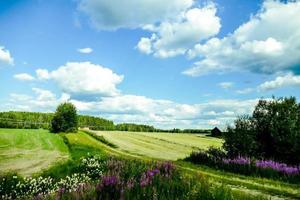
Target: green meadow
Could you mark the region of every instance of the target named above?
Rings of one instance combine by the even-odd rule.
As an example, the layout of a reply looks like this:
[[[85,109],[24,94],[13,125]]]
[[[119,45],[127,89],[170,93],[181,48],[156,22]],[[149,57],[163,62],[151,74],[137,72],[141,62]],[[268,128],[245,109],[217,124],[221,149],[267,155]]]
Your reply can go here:
[[[69,157],[68,147],[64,144],[63,139],[59,135],[51,134],[48,130],[38,129],[0,129],[0,172],[10,171],[14,171],[22,175],[27,176],[40,171],[49,167],[57,162],[61,162],[67,160]]]
[[[172,160],[182,159],[189,155],[193,150],[206,149],[211,146],[218,147],[222,146],[222,140],[217,138],[209,137],[202,134],[189,134],[167,133],[157,133],[135,132],[113,131],[92,131],[96,134],[104,137],[105,139],[114,144],[117,145],[118,149],[131,154],[147,157],[159,159]]]
[[[83,131],[77,133],[57,134],[50,133],[46,130],[18,129],[0,129],[0,172],[14,171],[26,176],[42,173],[55,174],[65,173],[70,164],[70,160],[75,160],[88,154],[97,154],[101,156],[114,156],[129,159],[136,159],[148,161],[155,160],[174,160],[177,167],[184,171],[187,174],[194,175],[199,173],[208,178],[215,186],[224,185],[229,186],[237,198],[241,194],[245,194],[251,196],[257,195],[265,197],[269,199],[300,199],[300,191],[298,185],[263,178],[244,176],[189,163],[181,160],[192,151],[199,148],[206,148],[212,145],[218,147],[222,145],[222,140],[202,135],[162,133],[148,133],[97,131],[91,133],[101,135],[107,140],[118,147],[111,147],[100,141]]]

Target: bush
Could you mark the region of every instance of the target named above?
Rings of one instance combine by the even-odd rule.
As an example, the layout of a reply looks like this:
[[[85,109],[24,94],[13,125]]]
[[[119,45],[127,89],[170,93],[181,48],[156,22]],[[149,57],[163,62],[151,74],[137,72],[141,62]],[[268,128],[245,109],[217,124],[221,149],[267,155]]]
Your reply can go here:
[[[297,103],[294,97],[275,99],[268,101],[264,100],[260,100],[256,106],[252,116],[240,117],[235,122],[235,127],[228,127],[228,131],[224,135],[224,148],[230,157],[236,157],[240,155],[245,156],[268,159],[272,159],[290,164],[300,164],[300,104]]]
[[[54,115],[51,122],[51,132],[57,133],[60,132],[77,132],[78,127],[78,123],[76,107],[71,103],[63,103],[58,106]]]
[[[294,166],[283,163],[276,162],[271,160],[258,160],[252,159],[245,157],[240,156],[233,158],[226,157],[226,155],[222,150],[214,148],[210,148],[209,150],[205,151],[202,150],[198,152],[192,152],[190,156],[184,159],[196,164],[200,164],[208,166],[216,169],[220,169],[231,172],[238,173],[244,175],[248,175],[269,178],[286,181],[292,183],[300,183],[300,166]]]

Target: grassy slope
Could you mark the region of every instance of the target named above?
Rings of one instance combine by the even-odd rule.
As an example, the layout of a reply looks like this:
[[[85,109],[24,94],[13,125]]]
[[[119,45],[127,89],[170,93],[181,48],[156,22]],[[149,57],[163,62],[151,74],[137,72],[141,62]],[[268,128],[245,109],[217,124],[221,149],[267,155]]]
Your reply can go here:
[[[194,150],[200,148],[205,149],[211,146],[221,146],[222,140],[205,136],[192,134],[183,134],[161,133],[147,133],[129,132],[107,131],[93,131],[98,135],[102,135],[106,139],[112,143],[117,145],[121,151],[125,151],[132,154],[145,156],[158,159],[162,159],[175,160],[186,157],[188,155]]]
[[[15,171],[22,175],[30,175],[37,172],[50,166],[56,162],[66,160],[69,156],[68,149],[59,135],[51,134],[46,130],[16,129],[0,129],[0,172]]]
[[[243,191],[251,195],[260,194],[271,198],[272,199],[300,199],[300,189],[299,185],[285,183],[262,178],[239,175],[209,168],[204,166],[200,166],[181,161],[176,161],[177,165],[188,173],[200,173],[210,178],[214,184],[224,184],[229,186],[236,191]],[[175,151],[183,148],[179,145],[190,146],[185,143],[191,142],[190,144],[193,148],[197,143],[199,148],[206,148],[210,145],[205,145],[206,139],[213,145],[217,146],[221,146],[221,141],[217,139],[205,137],[205,136],[196,139],[188,135],[179,134],[171,135],[167,133],[158,134],[154,133],[144,133],[108,132],[101,132],[96,133],[102,135],[111,142],[119,146],[122,153],[124,152],[135,156],[139,153],[143,152],[142,154],[149,151],[147,145],[145,148],[143,140],[150,140],[150,143],[155,143],[159,140],[152,140],[151,137],[162,139],[165,144],[159,144],[164,146],[164,151],[157,151],[151,155],[161,160],[161,158],[169,159],[165,154],[168,149],[167,143],[174,144],[179,146]],[[136,142],[142,135],[146,136],[139,142]],[[140,151],[136,151],[133,147],[140,148]],[[179,140],[185,140],[186,136],[188,139],[184,142]],[[141,155],[140,158],[144,159],[145,157]],[[215,143],[210,140],[215,140]]]

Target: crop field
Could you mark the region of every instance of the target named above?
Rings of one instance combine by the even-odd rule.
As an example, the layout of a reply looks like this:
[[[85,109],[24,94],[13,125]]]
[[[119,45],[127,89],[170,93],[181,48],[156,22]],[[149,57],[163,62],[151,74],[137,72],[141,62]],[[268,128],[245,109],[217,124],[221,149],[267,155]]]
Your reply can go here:
[[[30,175],[48,167],[57,162],[67,160],[69,156],[68,149],[59,135],[50,134],[48,130],[17,129],[0,129],[0,172],[15,171],[23,175]]]
[[[143,156],[153,158],[171,160],[175,160],[184,158],[188,155],[194,150],[201,149],[206,149],[210,146],[219,147],[222,145],[222,140],[216,138],[210,137],[200,134],[184,134],[162,133],[131,132],[109,131],[93,131],[98,135],[100,135],[110,142],[118,146],[118,149],[122,150],[129,153]]]

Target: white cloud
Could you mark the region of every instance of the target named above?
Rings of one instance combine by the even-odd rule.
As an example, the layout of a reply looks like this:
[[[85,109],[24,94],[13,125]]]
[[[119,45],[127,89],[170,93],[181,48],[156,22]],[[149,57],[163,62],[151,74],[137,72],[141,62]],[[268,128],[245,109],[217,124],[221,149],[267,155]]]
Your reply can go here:
[[[236,92],[239,94],[246,94],[250,93],[254,91],[254,88],[244,88],[246,89],[237,90]]]
[[[276,77],[275,80],[269,81],[266,82],[262,84],[258,87],[259,89],[264,91],[269,90],[277,89],[282,87],[293,86],[299,86],[300,88],[300,76],[294,75],[290,73],[285,75]]]
[[[225,89],[229,89],[229,88],[233,87],[234,83],[232,82],[222,82],[218,84],[221,88]]]
[[[60,103],[68,101],[71,97],[67,94],[63,92],[59,98],[53,93],[51,91],[39,88],[32,88],[34,95],[32,96],[21,94],[11,93],[10,96],[10,101],[11,102],[6,105],[5,110],[15,110],[20,111],[18,110],[31,111],[50,112],[54,112],[55,109]]]
[[[21,94],[11,93],[10,95],[11,101],[19,102],[20,101],[27,101],[31,99],[32,97],[28,95]]]
[[[137,48],[138,48],[140,52],[147,54],[148,54],[152,53],[152,49],[151,38],[148,38],[142,37],[138,43]]]
[[[46,80],[51,78],[50,74],[49,74],[48,70],[44,69],[37,69],[36,72],[37,78],[40,80]]]
[[[93,64],[89,62],[69,62],[64,65],[53,71],[49,72],[46,70],[39,69],[36,72],[39,79],[50,79],[54,80],[61,89],[65,92],[74,96],[91,96],[89,95],[111,96],[118,95],[119,91],[116,87],[123,79],[123,75],[119,75],[115,73],[110,69],[104,67],[100,65]]]
[[[188,54],[191,59],[197,56],[201,57],[200,61],[195,62],[193,66],[185,71],[184,74],[192,76],[198,76],[212,72],[217,73],[233,70],[245,70],[253,72],[270,74],[282,71],[294,71],[300,63],[300,39],[300,25],[299,21],[300,15],[300,0],[290,1],[286,3],[278,1],[265,1],[262,6],[262,9],[247,22],[238,27],[233,33],[221,39],[217,38],[213,38],[203,44],[196,44],[193,49],[189,50]]]
[[[221,122],[217,120],[208,120],[208,124],[212,126],[216,126],[221,124]]]
[[[35,79],[34,77],[26,73],[21,73],[20,74],[16,74],[15,73],[14,78],[22,81],[31,81]]]
[[[59,97],[50,91],[39,88],[33,88],[35,95],[31,96],[20,94],[11,94],[11,104],[6,106],[5,109],[14,110],[24,110],[53,112],[59,103],[67,101],[74,103],[80,113],[97,116],[101,115],[103,117],[113,120],[117,123],[123,122],[127,122],[147,124],[162,128],[172,128],[176,127],[183,128],[210,128],[216,126],[223,128],[228,124],[232,123],[238,115],[249,114],[250,115],[259,99],[242,100],[230,99],[222,99],[196,104],[183,104],[167,100],[154,99],[143,96],[129,95],[122,95],[107,97],[102,97],[98,100],[88,101],[84,101],[70,98],[70,95],[64,93]]]
[[[152,53],[151,48],[152,48],[154,56],[162,58],[171,57],[178,55],[183,54],[196,43],[213,36],[217,34],[221,27],[220,18],[216,16],[216,9],[215,5],[211,3],[202,8],[192,8],[183,13],[179,16],[177,20],[169,21],[164,21],[157,26],[147,26],[143,28],[150,30],[154,34],[149,38],[141,38],[138,45],[139,50],[144,53],[148,54]],[[145,45],[140,45],[145,43],[147,47],[147,51],[145,51]]]
[[[138,28],[143,26],[147,24],[154,24],[163,20],[176,18],[181,12],[192,6],[194,0],[171,0],[173,1],[165,0],[129,0],[125,1],[111,0],[110,1],[104,0],[81,0],[79,4],[78,9],[89,16],[92,24],[95,28],[102,30],[115,30],[121,28]]]
[[[76,50],[80,53],[86,54],[89,54],[93,52],[93,49],[88,47],[86,48],[81,48]]]
[[[79,111],[94,114],[100,113],[104,116],[117,122],[127,122],[148,124],[163,128],[172,128],[177,127],[186,128],[190,127],[197,128],[201,125],[201,129],[218,125],[211,122],[217,122],[219,126],[223,127],[227,124],[232,123],[236,116],[246,114],[251,114],[258,99],[244,100],[226,100],[222,99],[208,102],[209,103],[191,104],[182,104],[167,100],[160,100],[148,98],[143,96],[129,95],[121,95],[113,97],[104,97],[97,101],[87,101],[71,100],[71,102],[75,104]]]
[[[2,46],[0,46],[0,67],[6,65],[12,65],[14,64],[14,60],[11,55],[9,51],[9,50],[6,49]]]

